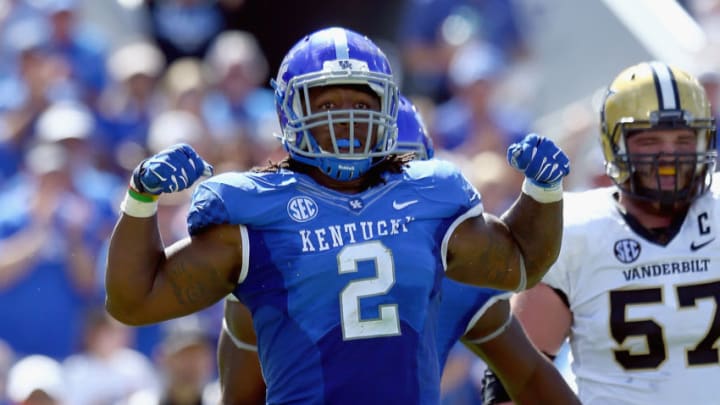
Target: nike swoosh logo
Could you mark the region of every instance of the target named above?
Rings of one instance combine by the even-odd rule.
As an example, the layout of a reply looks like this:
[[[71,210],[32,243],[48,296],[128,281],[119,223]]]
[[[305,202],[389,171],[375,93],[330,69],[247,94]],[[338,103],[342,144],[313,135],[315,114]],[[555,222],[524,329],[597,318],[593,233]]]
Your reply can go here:
[[[392,205],[394,209],[399,210],[403,209],[413,204],[418,203],[418,200],[410,200],[410,201],[399,203],[397,201],[393,201]]]
[[[716,239],[714,238],[710,239],[710,240],[697,244],[693,241],[690,246],[691,250],[692,251],[696,251],[706,246],[711,243]]]

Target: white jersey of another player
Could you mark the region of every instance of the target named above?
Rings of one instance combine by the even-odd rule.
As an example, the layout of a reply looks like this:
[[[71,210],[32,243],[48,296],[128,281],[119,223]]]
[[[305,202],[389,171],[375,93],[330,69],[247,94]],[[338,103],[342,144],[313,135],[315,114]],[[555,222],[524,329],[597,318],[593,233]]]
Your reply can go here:
[[[693,203],[674,238],[665,246],[651,242],[633,229],[622,215],[613,194],[617,188],[606,188],[577,193],[567,193],[565,200],[565,225],[560,258],[542,281],[566,295],[573,318],[570,341],[579,396],[583,404],[703,404],[720,403],[720,312],[720,177],[716,175],[711,189]]]

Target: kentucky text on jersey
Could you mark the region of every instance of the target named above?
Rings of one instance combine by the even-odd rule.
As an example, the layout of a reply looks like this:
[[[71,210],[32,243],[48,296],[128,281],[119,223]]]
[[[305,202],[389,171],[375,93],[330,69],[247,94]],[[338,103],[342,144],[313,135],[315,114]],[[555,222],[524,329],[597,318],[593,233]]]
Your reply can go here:
[[[482,213],[481,197],[455,166],[439,160],[411,162],[401,173],[387,173],[382,184],[353,195],[322,188],[306,175],[289,171],[250,173],[226,172],[200,183],[195,190],[188,217],[188,233],[196,236],[206,227],[218,224],[238,224],[243,235],[243,267],[234,295],[251,310],[258,341],[258,355],[262,362],[268,403],[405,404],[439,404],[440,371],[451,348],[483,306],[503,292],[449,283],[444,277],[445,244],[460,220]],[[368,389],[357,389],[368,382]]]
[[[412,221],[412,217],[373,221],[363,221],[329,226],[321,228],[309,230],[300,230],[299,234],[301,238],[302,248],[302,252],[326,251],[332,248],[342,247],[347,243],[356,243],[356,241],[366,241],[378,237],[390,236],[408,232],[407,224]]]
[[[700,272],[707,272],[711,260],[707,258],[705,259],[699,259],[689,260],[667,263],[655,264],[631,268],[623,271],[626,281],[630,281],[640,279],[651,277],[657,277],[665,275]]]

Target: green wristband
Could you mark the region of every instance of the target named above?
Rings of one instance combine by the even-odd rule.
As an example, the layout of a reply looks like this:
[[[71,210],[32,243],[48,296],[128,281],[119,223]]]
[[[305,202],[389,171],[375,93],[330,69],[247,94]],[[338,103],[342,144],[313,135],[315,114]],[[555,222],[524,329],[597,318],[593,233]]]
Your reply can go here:
[[[158,206],[158,201],[151,198],[145,195],[140,194],[134,190],[129,190],[120,205],[120,211],[123,213],[136,218],[146,218],[151,217],[156,214]]]
[[[128,195],[139,202],[152,203],[158,200],[158,196],[142,194],[136,191],[131,188],[128,188]]]

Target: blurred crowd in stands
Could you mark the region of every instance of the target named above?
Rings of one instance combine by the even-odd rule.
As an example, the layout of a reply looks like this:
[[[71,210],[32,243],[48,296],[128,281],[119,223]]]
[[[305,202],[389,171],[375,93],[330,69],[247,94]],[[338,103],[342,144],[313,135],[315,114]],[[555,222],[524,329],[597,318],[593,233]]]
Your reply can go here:
[[[94,4],[107,3],[107,11],[133,7],[133,22],[121,37],[86,15],[81,0],[0,0],[0,404],[212,404],[218,400],[215,347],[222,320],[221,303],[191,317],[146,327],[129,328],[113,320],[104,312],[104,256],[106,240],[118,214],[119,199],[125,192],[130,171],[146,156],[180,141],[193,145],[218,171],[245,170],[284,156],[273,133],[278,131],[273,94],[268,84],[279,58],[301,33],[338,23],[372,36],[390,54],[402,91],[416,103],[425,119],[439,158],[456,161],[482,193],[485,209],[498,214],[516,197],[522,178],[505,163],[506,146],[532,130],[535,119],[526,106],[532,95],[533,72],[521,22],[511,0],[447,0],[283,2],[242,0],[91,0]],[[478,385],[483,365],[459,345],[451,355],[443,382],[444,404],[480,404]],[[168,242],[185,237],[186,192],[162,197],[159,211],[163,239]],[[584,150],[595,129],[594,111],[577,111],[568,130],[582,134],[560,143],[571,153]],[[243,28],[241,21],[262,2],[265,8],[283,5],[292,9]],[[289,13],[301,8],[328,16],[286,29]],[[571,188],[603,183],[602,177],[571,178]],[[591,156],[598,174],[602,170],[600,154]],[[380,17],[366,11],[374,7],[389,10]],[[354,20],[342,20],[336,15],[355,16]]]

